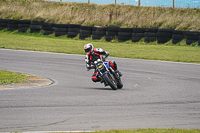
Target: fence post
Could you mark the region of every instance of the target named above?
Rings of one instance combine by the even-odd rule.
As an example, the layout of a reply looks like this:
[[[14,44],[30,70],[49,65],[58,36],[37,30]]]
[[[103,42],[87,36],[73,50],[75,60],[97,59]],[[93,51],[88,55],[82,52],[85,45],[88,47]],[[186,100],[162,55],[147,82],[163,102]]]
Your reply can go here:
[[[175,0],[173,0],[173,9],[175,6]]]
[[[88,0],[88,4],[90,4],[90,0]]]
[[[116,0],[115,1],[115,6],[116,4]]]
[[[62,0],[59,1],[62,2]]]
[[[140,0],[138,0],[138,5],[140,8]]]

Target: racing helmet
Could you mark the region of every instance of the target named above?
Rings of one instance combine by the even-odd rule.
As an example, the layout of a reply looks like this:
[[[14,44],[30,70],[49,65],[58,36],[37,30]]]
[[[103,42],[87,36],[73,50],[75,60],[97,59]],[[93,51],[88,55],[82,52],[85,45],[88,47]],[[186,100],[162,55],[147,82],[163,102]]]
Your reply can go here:
[[[85,52],[87,53],[91,53],[92,52],[94,48],[92,44],[90,42],[88,45],[87,43],[84,47]]]

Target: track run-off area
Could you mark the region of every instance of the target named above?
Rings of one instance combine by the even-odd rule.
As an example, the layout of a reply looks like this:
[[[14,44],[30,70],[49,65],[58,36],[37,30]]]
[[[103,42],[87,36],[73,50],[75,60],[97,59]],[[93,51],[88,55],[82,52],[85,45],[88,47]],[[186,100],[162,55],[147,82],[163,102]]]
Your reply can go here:
[[[200,64],[181,63],[160,61],[145,60],[131,59],[108,57],[108,60],[116,60],[119,69],[123,74],[122,80],[125,87],[121,89],[114,91],[100,83],[93,83],[91,80],[92,71],[87,71],[85,66],[84,55],[77,55],[54,53],[4,49],[0,49],[0,70],[6,70],[35,75],[52,80],[53,84],[41,87],[30,87],[18,89],[0,90],[0,132],[23,131],[21,132],[30,131],[91,131],[115,129],[161,128],[200,129]]]

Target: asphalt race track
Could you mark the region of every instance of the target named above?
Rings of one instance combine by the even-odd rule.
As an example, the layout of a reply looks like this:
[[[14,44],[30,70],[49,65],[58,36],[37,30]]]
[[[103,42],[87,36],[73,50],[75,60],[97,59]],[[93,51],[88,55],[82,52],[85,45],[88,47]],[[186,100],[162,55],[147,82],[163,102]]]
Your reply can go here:
[[[17,50],[12,50],[0,49],[0,69],[36,75],[51,79],[55,82],[50,86],[8,90],[0,90],[0,132],[23,131],[83,131],[87,130],[92,131],[100,130],[119,129],[157,128],[178,128],[191,129],[193,128],[200,129],[200,64],[194,64],[180,63],[157,61],[115,58],[107,58],[117,62],[119,70],[124,74],[122,78],[124,85],[123,89],[115,91],[99,83],[94,84],[91,80],[92,71],[86,71],[84,59],[84,56],[80,55],[58,54],[54,53],[36,52]]]

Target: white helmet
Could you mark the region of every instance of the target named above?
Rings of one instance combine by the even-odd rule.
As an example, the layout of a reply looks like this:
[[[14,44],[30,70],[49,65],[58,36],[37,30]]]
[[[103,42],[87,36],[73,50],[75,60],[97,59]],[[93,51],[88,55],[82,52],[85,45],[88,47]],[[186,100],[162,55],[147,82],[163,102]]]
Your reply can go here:
[[[84,47],[85,52],[87,53],[91,53],[92,52],[94,48],[92,44],[90,42],[88,45],[87,43]]]

